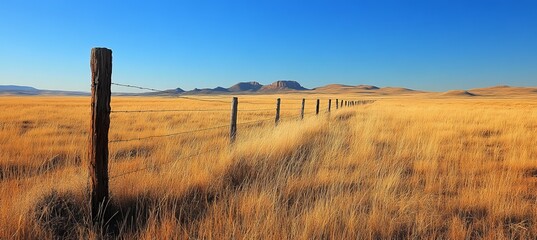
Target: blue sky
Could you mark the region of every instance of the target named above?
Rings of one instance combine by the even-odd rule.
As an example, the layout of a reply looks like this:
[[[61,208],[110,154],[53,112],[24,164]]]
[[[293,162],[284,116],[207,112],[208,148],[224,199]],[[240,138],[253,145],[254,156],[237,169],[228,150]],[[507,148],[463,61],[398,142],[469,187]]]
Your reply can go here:
[[[78,90],[90,91],[89,54],[92,47],[101,46],[113,49],[113,81],[162,89],[227,86],[242,81],[256,81],[267,84],[280,79],[295,80],[310,88],[331,83],[397,86],[437,91],[498,85],[537,86],[537,1],[500,1],[490,0],[476,1],[408,0],[392,1],[382,0],[360,1],[282,1],[278,0],[224,1],[191,0],[183,1],[78,1],[58,0],[42,1],[2,0],[0,11],[0,84],[28,85],[44,89]]]

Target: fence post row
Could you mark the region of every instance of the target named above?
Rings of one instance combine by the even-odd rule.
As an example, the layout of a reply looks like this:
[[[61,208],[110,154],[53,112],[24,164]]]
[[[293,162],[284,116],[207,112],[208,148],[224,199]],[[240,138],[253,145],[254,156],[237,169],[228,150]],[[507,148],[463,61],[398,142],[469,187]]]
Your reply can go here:
[[[304,117],[305,102],[305,101],[304,97],[302,100],[301,113],[301,119],[305,118]]]
[[[231,109],[230,128],[230,143],[234,143],[236,138],[237,126],[237,115],[238,103],[238,99],[237,97],[233,97],[231,105]]]
[[[91,217],[93,224],[97,223],[104,214],[105,205],[109,199],[109,177],[108,172],[109,152],[108,145],[109,141],[110,115],[111,109],[110,104],[111,100],[112,68],[112,50],[105,48],[92,48],[90,58],[91,80],[91,107],[90,136],[88,150],[87,154],[89,163],[88,166],[90,181],[89,185],[90,189],[89,203],[91,210]],[[230,143],[234,143],[236,139],[237,129],[238,97],[233,97],[231,104],[230,131]],[[352,101],[336,99],[336,109],[351,106],[375,102],[372,100],[368,100]],[[277,98],[276,109],[275,124],[278,125],[280,118],[280,111],[281,99]],[[301,119],[304,119],[305,107],[305,100],[303,97],[300,115]],[[320,103],[320,99],[316,99],[316,115],[319,115]],[[328,112],[331,112],[331,107],[332,99],[328,99]]]
[[[277,99],[276,109],[275,124],[276,125],[278,125],[280,118],[280,98]]]
[[[108,144],[108,135],[110,124],[111,79],[112,69],[112,50],[104,48],[93,48],[91,51],[90,61],[91,77],[91,113],[90,138],[88,150],[90,185],[90,198],[91,216],[93,224],[97,222],[100,214],[109,198],[108,155],[109,157]]]

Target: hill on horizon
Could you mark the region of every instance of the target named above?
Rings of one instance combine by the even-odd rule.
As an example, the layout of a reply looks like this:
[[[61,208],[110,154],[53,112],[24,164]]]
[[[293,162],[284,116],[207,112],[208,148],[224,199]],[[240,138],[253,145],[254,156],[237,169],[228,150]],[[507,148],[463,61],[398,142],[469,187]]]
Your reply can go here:
[[[373,85],[362,85],[364,84],[353,86],[349,85],[337,84],[331,84],[320,87],[314,88],[313,91],[320,93],[340,93],[357,94],[380,95],[397,95],[417,93],[425,93],[425,91],[419,91],[411,89],[398,87],[385,87],[381,88]]]
[[[476,94],[486,96],[500,96],[519,95],[517,96],[524,95],[530,95],[537,94],[537,87],[519,87],[503,85],[499,85],[497,86],[488,87],[482,88],[478,88],[470,89],[469,91]]]
[[[253,92],[257,91],[263,87],[263,85],[258,82],[254,81],[250,81],[252,82],[240,82],[228,88],[229,91],[232,92],[242,92],[246,91]]]
[[[259,90],[259,91],[264,92],[285,91],[293,91],[293,90],[297,91],[308,90],[295,81],[284,80],[280,80],[268,85],[262,86]]]
[[[466,97],[470,97],[479,96],[474,93],[464,90],[451,90],[444,92],[439,95],[444,96],[449,96]]]
[[[537,95],[537,87],[520,87],[503,85],[465,90],[451,90],[443,92],[436,92],[417,90],[400,87],[379,87],[372,85],[359,85],[331,84],[311,89],[306,88],[296,81],[280,80],[267,85],[263,85],[257,81],[245,82],[240,82],[228,88],[221,87],[211,88],[196,88],[192,90],[186,91],[180,88],[171,89],[158,92],[131,93],[113,92],[112,95],[137,96],[162,96],[187,95],[235,94],[265,94],[298,92],[311,93],[342,94],[360,94],[370,96],[411,95],[428,93],[434,96],[469,97],[522,96]],[[43,90],[29,86],[7,85],[0,85],[0,95],[45,95],[84,96],[91,94],[88,92],[75,91]]]

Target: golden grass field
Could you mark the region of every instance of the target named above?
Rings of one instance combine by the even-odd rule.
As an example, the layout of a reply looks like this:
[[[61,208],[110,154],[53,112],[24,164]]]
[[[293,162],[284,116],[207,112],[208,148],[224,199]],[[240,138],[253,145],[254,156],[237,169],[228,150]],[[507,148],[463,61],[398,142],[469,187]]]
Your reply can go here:
[[[282,96],[282,121],[276,128],[272,121],[246,125],[241,123],[274,117],[275,95],[239,96],[239,122],[237,142],[229,147],[228,127],[170,137],[110,143],[110,210],[115,213],[102,228],[89,228],[87,196],[88,178],[86,158],[90,110],[88,97],[0,97],[0,239],[47,239],[54,238],[97,239],[104,237],[126,239],[377,239],[458,239],[479,238],[488,239],[537,238],[537,99],[533,98],[377,97],[375,103],[335,110],[330,114],[325,113],[327,95],[308,95],[306,117],[302,122],[298,120],[301,95],[287,94]],[[112,110],[177,109],[217,109],[221,112],[111,113],[110,140],[137,138],[228,125],[230,104],[161,97],[112,97]],[[322,115],[314,116],[313,98],[322,98]],[[347,95],[338,98],[362,100],[371,98]],[[230,96],[210,96],[221,100],[230,101]],[[268,109],[264,111],[244,111],[252,109]]]

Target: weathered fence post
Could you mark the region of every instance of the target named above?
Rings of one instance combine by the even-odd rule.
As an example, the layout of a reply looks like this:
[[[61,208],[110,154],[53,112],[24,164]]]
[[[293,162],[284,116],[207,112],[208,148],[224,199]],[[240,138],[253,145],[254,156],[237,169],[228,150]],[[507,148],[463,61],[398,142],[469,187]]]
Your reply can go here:
[[[305,118],[304,117],[305,104],[305,100],[303,97],[302,101],[301,112],[301,119]]]
[[[339,101],[340,100],[336,99],[336,103],[335,107],[336,105],[336,111],[339,107],[338,104],[339,106]]]
[[[320,114],[319,113],[320,100],[318,99],[317,98],[316,107],[316,115]]]
[[[230,129],[230,143],[234,143],[236,138],[237,126],[237,113],[238,103],[238,99],[237,97],[233,97],[231,105],[231,110]]]
[[[328,104],[328,112],[331,112],[331,99],[329,99]]]
[[[280,118],[280,98],[277,99],[276,112],[275,121],[275,125],[278,125]]]
[[[110,122],[110,113],[112,62],[112,50],[104,48],[93,48],[91,51],[90,63],[91,73],[91,112],[90,139],[88,149],[90,184],[90,195],[91,217],[93,222],[97,222],[104,207],[109,198],[108,153],[108,137]]]

